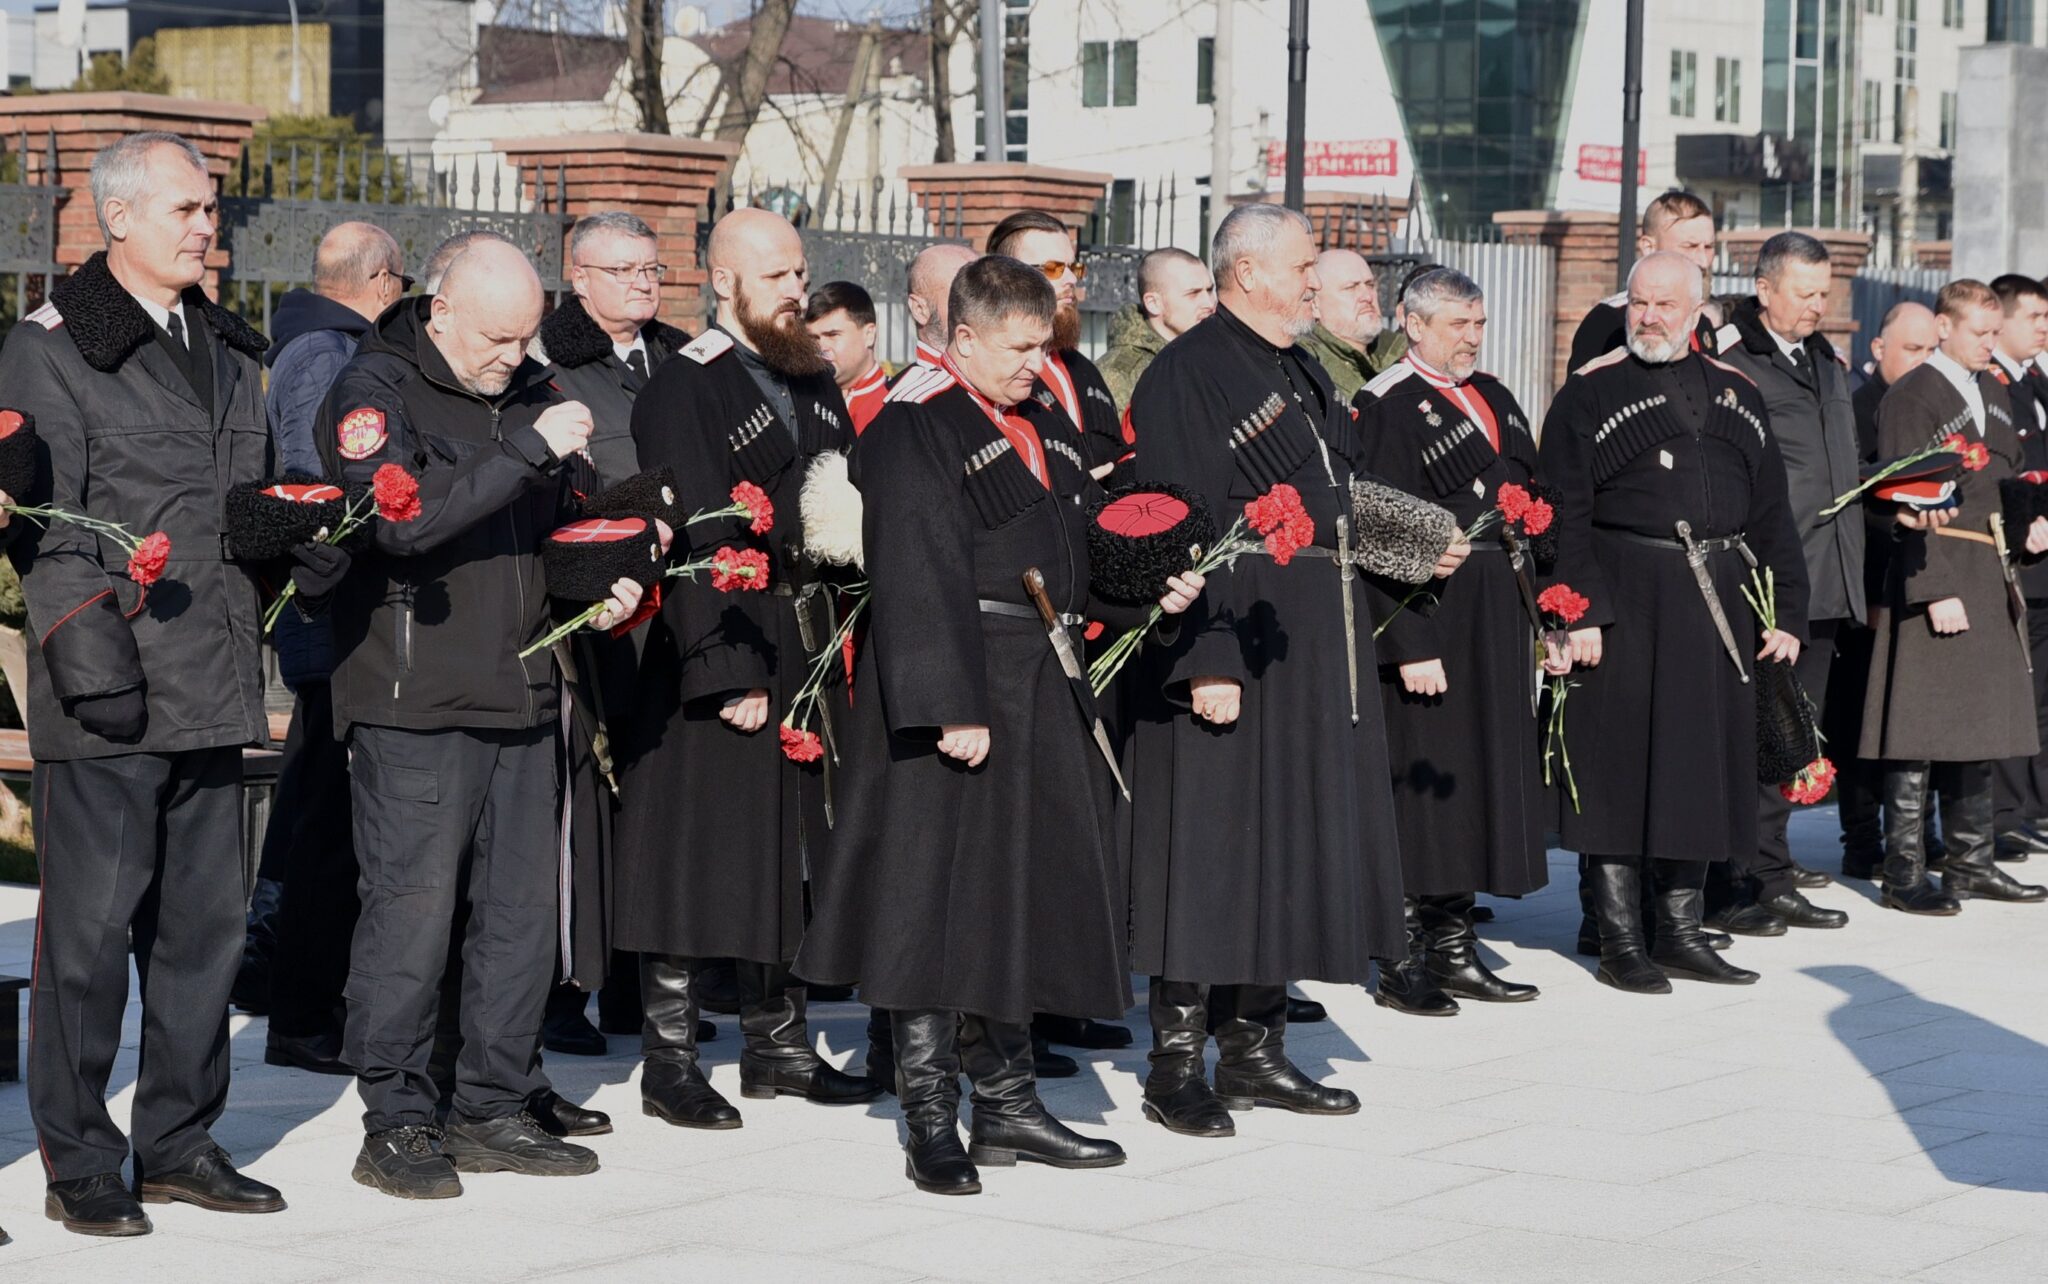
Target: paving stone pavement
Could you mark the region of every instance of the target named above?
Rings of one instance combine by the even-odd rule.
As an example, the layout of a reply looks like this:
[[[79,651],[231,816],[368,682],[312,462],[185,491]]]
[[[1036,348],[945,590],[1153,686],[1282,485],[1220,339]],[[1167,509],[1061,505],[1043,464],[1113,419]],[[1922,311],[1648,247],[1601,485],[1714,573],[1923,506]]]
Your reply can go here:
[[[66,1234],[42,1217],[42,1178],[21,1084],[0,1084],[0,1222],[17,1240],[0,1251],[0,1279],[103,1284],[110,1280],[661,1280],[1204,1280],[1536,1282],[2040,1281],[2048,1278],[2048,907],[1969,903],[1960,919],[1917,919],[1876,909],[1867,884],[1837,884],[1812,895],[1853,915],[1848,928],[1738,943],[1733,958],[1765,974],[1749,989],[1680,982],[1670,997],[1626,996],[1598,985],[1571,949],[1577,919],[1572,858],[1553,852],[1551,889],[1507,903],[1482,938],[1502,971],[1545,990],[1533,1006],[1468,1005],[1455,1020],[1419,1020],[1379,1010],[1361,988],[1308,984],[1333,1020],[1289,1031],[1290,1052],[1307,1071],[1358,1091],[1366,1108],[1355,1118],[1315,1119],[1268,1111],[1239,1116],[1235,1140],[1200,1140],[1169,1135],[1138,1114],[1144,1048],[1087,1056],[1081,1078],[1046,1085],[1045,1099],[1063,1118],[1120,1140],[1131,1162],[1111,1171],[987,1170],[979,1198],[924,1196],[904,1181],[894,1104],[839,1109],[738,1099],[734,1022],[705,1051],[713,1082],[743,1107],[743,1129],[709,1134],[669,1128],[637,1110],[635,1040],[614,1038],[609,1058],[550,1058],[561,1091],[613,1113],[619,1131],[593,1141],[605,1166],[585,1179],[468,1176],[459,1202],[394,1202],[350,1182],[361,1111],[352,1083],[263,1066],[263,1021],[233,1020],[234,1085],[217,1136],[251,1174],[282,1187],[292,1207],[279,1216],[233,1218],[181,1206],[152,1208],[155,1235],[100,1242]],[[0,972],[26,975],[33,941],[34,890],[0,886]],[[814,1033],[835,1063],[859,1065],[865,1012],[850,1003],[814,1009]],[[1835,869],[1834,814],[1818,810],[1795,818],[1795,849],[1808,864]],[[138,1027],[133,1003],[114,1082],[117,1120],[131,1099]]]

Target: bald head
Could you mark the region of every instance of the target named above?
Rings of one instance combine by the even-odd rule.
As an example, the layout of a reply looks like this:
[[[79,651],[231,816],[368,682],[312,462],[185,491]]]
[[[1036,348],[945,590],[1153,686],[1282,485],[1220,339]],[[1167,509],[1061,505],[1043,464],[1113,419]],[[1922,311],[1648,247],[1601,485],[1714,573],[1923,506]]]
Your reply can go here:
[[[395,239],[385,230],[371,223],[354,221],[337,224],[323,236],[316,250],[312,279],[316,293],[370,318],[374,318],[403,292],[401,251]]]
[[[1362,351],[1377,338],[1383,327],[1376,276],[1370,264],[1361,254],[1349,249],[1329,249],[1317,256],[1316,271],[1322,285],[1316,299],[1317,318],[1323,326],[1345,343]]]
[[[910,263],[907,282],[907,306],[916,327],[917,337],[932,347],[943,349],[951,338],[947,302],[953,281],[963,267],[978,256],[968,245],[948,242],[930,246],[919,252]]]
[[[1925,360],[1938,347],[1940,340],[1937,318],[1933,310],[1918,302],[1907,301],[1896,305],[1886,314],[1879,335],[1872,339],[1871,348],[1880,376],[1887,385],[1894,384]]]
[[[543,294],[539,278],[524,252],[503,241],[480,241],[459,254],[449,266],[430,305],[429,334],[460,384],[481,396],[494,397],[505,392],[541,319]]]
[[[808,268],[800,235],[786,219],[762,208],[744,208],[729,213],[715,224],[705,254],[717,303],[716,317],[719,327],[777,371],[792,376],[826,373],[831,369],[807,331],[802,317],[807,298]]]

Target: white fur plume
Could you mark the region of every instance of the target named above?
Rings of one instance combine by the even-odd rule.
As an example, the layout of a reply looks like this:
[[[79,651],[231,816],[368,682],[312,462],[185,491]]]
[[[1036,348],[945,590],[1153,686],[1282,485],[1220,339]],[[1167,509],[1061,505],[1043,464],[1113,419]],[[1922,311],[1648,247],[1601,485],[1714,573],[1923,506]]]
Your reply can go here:
[[[862,539],[863,500],[860,492],[849,479],[847,456],[834,450],[818,456],[808,468],[800,494],[804,546],[808,553],[823,562],[841,565],[851,564],[864,570]]]

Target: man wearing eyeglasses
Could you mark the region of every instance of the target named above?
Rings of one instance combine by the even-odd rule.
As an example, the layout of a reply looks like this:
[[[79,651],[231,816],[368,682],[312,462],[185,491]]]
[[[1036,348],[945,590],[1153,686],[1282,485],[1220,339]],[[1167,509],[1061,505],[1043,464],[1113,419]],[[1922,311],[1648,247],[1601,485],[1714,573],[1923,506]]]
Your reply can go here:
[[[350,836],[349,781],[346,750],[334,737],[329,683],[334,662],[331,623],[324,615],[309,619],[289,610],[280,614],[274,633],[282,679],[296,698],[264,846],[263,875],[283,884],[275,927],[274,964],[252,975],[246,958],[236,1000],[268,1004],[267,1063],[331,1074],[349,1074],[341,1059],[343,996],[356,913],[358,867]],[[313,435],[320,403],[376,318],[411,287],[396,240],[383,229],[365,222],[346,222],[329,229],[315,252],[312,289],[291,289],[274,312],[266,408],[277,459],[283,473],[326,474]]]
[[[1131,451],[1117,402],[1097,367],[1078,350],[1081,337],[1079,306],[1087,266],[1079,262],[1073,235],[1059,219],[1040,210],[1021,210],[1007,217],[990,232],[985,251],[1018,259],[1039,268],[1054,286],[1057,304],[1046,364],[1033,397],[1048,405],[1058,405],[1077,428],[1082,440],[1082,455],[1095,479],[1104,479]]]

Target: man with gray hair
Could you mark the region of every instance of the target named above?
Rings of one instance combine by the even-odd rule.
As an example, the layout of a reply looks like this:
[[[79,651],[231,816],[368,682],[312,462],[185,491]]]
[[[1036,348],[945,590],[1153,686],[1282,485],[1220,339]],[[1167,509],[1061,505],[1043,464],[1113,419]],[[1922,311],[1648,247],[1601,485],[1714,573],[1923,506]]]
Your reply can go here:
[[[1222,220],[1210,255],[1219,288],[1218,311],[1163,350],[1139,382],[1128,415],[1139,449],[1134,475],[1189,488],[1222,519],[1244,509],[1246,500],[1285,485],[1297,491],[1314,531],[1297,567],[1246,556],[1189,611],[1175,645],[1140,656],[1129,703],[1132,802],[1122,830],[1131,844],[1133,968],[1151,976],[1152,1067],[1145,1090],[1145,1115],[1177,1133],[1215,1137],[1234,1133],[1229,1111],[1261,1104],[1321,1116],[1356,1112],[1356,1095],[1311,1081],[1285,1057],[1288,981],[1301,978],[1362,985],[1374,956],[1401,952],[1401,875],[1381,703],[1356,687],[1359,672],[1372,673],[1371,614],[1346,555],[1358,445],[1350,409],[1298,340],[1313,327],[1317,252],[1308,220],[1278,205],[1243,205]],[[1409,501],[1442,517],[1443,536],[1420,562],[1446,575],[1462,555],[1447,512]],[[1221,1054],[1212,1090],[1202,1067],[1212,1029]]]
[[[1435,610],[1403,609],[1410,587],[1372,578],[1377,617],[1385,621],[1377,649],[1405,886],[1406,951],[1381,958],[1378,1004],[1415,1015],[1455,1015],[1459,999],[1519,1003],[1537,998],[1537,988],[1496,977],[1477,956],[1474,916],[1476,893],[1519,898],[1547,883],[1544,798],[1530,641],[1536,626],[1521,591],[1539,570],[1547,521],[1504,520],[1475,542],[1473,564],[1438,590]],[[1543,493],[1535,479],[1537,445],[1522,407],[1500,382],[1475,369],[1488,318],[1479,285],[1455,269],[1437,268],[1411,282],[1403,298],[1406,355],[1364,387],[1357,400],[1363,465],[1385,481],[1448,507],[1465,530],[1491,509],[1514,509],[1509,497]],[[1568,657],[1545,654],[1547,672],[1568,672]]]
[[[123,527],[152,541],[123,566],[121,544],[65,521],[22,531],[11,549],[26,599],[34,821],[43,882],[29,1038],[28,1095],[48,1187],[46,1212],[76,1233],[127,1237],[151,1230],[139,1202],[185,1201],[216,1212],[275,1212],[286,1206],[276,1189],[239,1174],[211,1134],[230,1087],[226,1012],[243,945],[242,747],[267,741],[262,692],[258,569],[225,556],[221,494],[269,475],[270,453],[262,403],[262,337],[200,288],[216,229],[217,197],[202,154],[182,136],[153,132],[130,135],[99,152],[92,165],[91,198],[107,243],[8,334],[0,366],[10,419],[32,421],[48,466],[26,499]],[[145,986],[142,1051],[131,1108],[135,1192],[119,1176],[131,1148],[104,1103],[126,1008],[130,941]],[[332,548],[299,564],[301,602],[326,596],[348,559]],[[145,556],[167,535],[162,561]]]
[[[1859,466],[1855,413],[1845,360],[1820,331],[1833,281],[1827,246],[1805,233],[1785,230],[1763,243],[1756,263],[1756,294],[1735,304],[1731,321],[1716,334],[1715,347],[1723,361],[1755,383],[1767,407],[1766,423],[1784,460],[1793,517],[1801,535],[1809,589],[1809,640],[1795,669],[1798,683],[1822,717],[1838,635],[1867,618],[1864,572],[1865,522],[1860,505],[1823,517],[1834,498],[1857,485]],[[1828,875],[1800,867],[1791,857],[1786,831],[1792,805],[1775,782],[1759,784],[1759,829],[1756,847],[1731,850],[1727,862],[1714,865],[1709,887],[1715,906],[1710,925],[1737,934],[1775,936],[1790,928],[1839,928],[1849,920],[1845,912],[1813,905],[1801,889],[1827,885]]]
[[[1316,267],[1323,286],[1316,299],[1317,326],[1301,342],[1323,364],[1341,398],[1349,402],[1369,380],[1398,362],[1408,342],[1405,330],[1384,328],[1376,273],[1366,257],[1354,250],[1339,248],[1322,251]]]
[[[1581,676],[1562,731],[1573,765],[1561,818],[1562,845],[1583,855],[1598,928],[1601,982],[1632,993],[1669,993],[1671,976],[1723,984],[1753,984],[1758,974],[1725,963],[1706,940],[1700,918],[1707,865],[1756,847],[1756,695],[1750,679],[1759,660],[1797,661],[1806,627],[1806,568],[1791,510],[1780,444],[1766,424],[1763,397],[1746,377],[1690,349],[1705,295],[1698,265],[1675,253],[1656,252],[1639,261],[1629,278],[1626,345],[1594,359],[1569,377],[1546,417],[1536,473],[1558,492],[1559,562],[1545,580],[1584,597],[1584,611],[1563,641]],[[1774,625],[1755,618],[1744,593],[1752,560],[1776,582]],[[1641,903],[1644,880],[1654,872],[1655,949],[1646,942]]]

